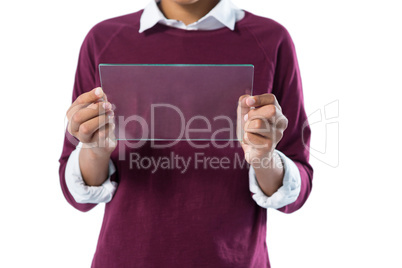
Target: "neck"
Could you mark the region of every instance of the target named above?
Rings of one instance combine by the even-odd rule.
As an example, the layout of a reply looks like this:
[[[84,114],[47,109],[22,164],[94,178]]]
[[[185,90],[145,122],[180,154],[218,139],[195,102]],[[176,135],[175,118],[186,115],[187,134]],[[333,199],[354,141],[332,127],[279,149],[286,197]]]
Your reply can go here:
[[[195,22],[199,20],[215,7],[219,0],[201,0],[197,1],[195,0],[191,1],[187,0],[160,0],[159,7],[161,11],[167,19],[172,19],[181,21],[187,25]]]

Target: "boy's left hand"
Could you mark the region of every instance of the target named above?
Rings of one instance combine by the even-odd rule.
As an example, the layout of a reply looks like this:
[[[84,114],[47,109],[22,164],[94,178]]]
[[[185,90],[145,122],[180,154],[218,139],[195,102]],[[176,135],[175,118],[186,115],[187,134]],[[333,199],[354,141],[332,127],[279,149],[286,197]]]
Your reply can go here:
[[[282,114],[282,110],[274,95],[272,94],[264,94],[255,96],[244,95],[240,97],[237,112],[237,135],[242,144],[246,161],[255,168],[261,167],[257,165],[265,164],[264,166],[271,162],[273,152],[282,137],[284,132],[288,125],[288,119]]]

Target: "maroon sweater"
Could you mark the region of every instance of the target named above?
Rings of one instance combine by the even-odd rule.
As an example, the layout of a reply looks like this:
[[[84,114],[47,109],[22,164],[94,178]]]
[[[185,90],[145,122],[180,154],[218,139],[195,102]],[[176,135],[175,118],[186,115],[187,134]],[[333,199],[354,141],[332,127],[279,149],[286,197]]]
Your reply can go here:
[[[111,179],[120,182],[114,198],[106,204],[104,218],[92,267],[231,267],[269,267],[266,240],[266,220],[267,210],[258,206],[253,200],[248,185],[248,167],[242,161],[245,155],[239,145],[221,149],[212,147],[197,150],[183,140],[171,148],[155,149],[148,143],[134,150],[121,141],[111,158],[118,170]],[[288,213],[298,210],[308,198],[312,185],[312,169],[308,162],[309,153],[303,143],[309,145],[310,129],[302,127],[307,118],[304,109],[301,81],[294,47],[287,30],[274,21],[246,12],[244,18],[237,23],[234,32],[227,28],[209,31],[187,31],[158,24],[143,33],[138,33],[141,11],[101,22],[90,31],[81,48],[72,99],[100,85],[98,67],[99,63],[147,64],[254,64],[254,95],[270,92],[275,94],[290,124],[277,148],[295,162],[301,173],[301,191],[297,201],[278,210]],[[228,169],[195,168],[193,163],[184,174],[179,169],[161,169],[155,172],[130,166],[128,159],[133,152],[145,157],[170,157],[171,153],[185,157],[193,157],[197,153],[208,156],[229,158],[232,164],[239,163]],[[67,189],[64,173],[68,158],[78,142],[67,133],[60,161],[60,182],[65,197],[71,205],[81,211],[89,211],[95,204],[77,204]],[[123,153],[127,160],[120,160]]]

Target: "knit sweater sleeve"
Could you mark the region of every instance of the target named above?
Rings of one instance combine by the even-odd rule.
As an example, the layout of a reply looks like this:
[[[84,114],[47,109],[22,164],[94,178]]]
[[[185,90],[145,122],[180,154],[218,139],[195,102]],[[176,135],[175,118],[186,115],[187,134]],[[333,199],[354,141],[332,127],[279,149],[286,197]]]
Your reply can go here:
[[[75,78],[72,101],[74,102],[78,96],[98,86],[96,80],[95,73],[96,75],[96,66],[93,48],[92,34],[90,33],[86,37],[81,47]],[[77,203],[69,191],[66,184],[65,175],[66,166],[70,155],[76,148],[78,140],[66,131],[65,135],[63,148],[61,156],[59,160],[60,165],[59,168],[59,173],[61,188],[65,198],[73,207],[83,212],[91,210],[97,204],[89,204]]]
[[[310,127],[309,127],[305,110],[303,97],[302,84],[295,48],[292,40],[286,29],[282,28],[280,36],[280,41],[276,47],[275,70],[272,93],[275,95],[282,108],[282,112],[289,119],[288,127],[285,131],[282,139],[278,144],[276,149],[283,153],[295,163],[300,172],[301,178],[301,188],[300,193],[296,201],[278,209],[285,213],[291,213],[301,208],[306,201],[312,189],[312,184],[313,170],[309,162]]]

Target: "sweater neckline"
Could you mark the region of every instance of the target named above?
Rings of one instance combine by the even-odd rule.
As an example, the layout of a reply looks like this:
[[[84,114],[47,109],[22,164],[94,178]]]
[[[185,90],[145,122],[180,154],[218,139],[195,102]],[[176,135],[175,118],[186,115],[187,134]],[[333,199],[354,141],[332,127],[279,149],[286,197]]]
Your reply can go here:
[[[249,18],[251,13],[245,10],[244,9],[245,14],[244,16],[240,21],[236,22],[235,29],[234,31],[231,30],[226,27],[224,27],[214,30],[188,30],[172,27],[162,24],[159,23],[152,28],[144,32],[145,34],[147,31],[151,31],[154,29],[158,29],[164,32],[164,33],[179,36],[187,36],[185,37],[194,36],[201,36],[216,35],[224,33],[224,32],[236,32],[239,26],[242,26],[242,24],[246,23]]]

